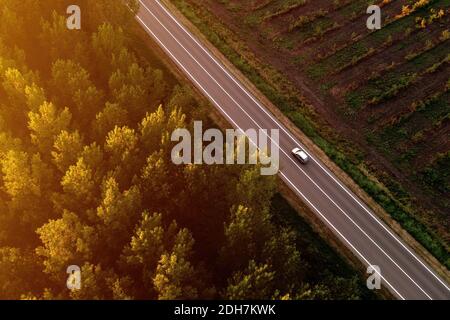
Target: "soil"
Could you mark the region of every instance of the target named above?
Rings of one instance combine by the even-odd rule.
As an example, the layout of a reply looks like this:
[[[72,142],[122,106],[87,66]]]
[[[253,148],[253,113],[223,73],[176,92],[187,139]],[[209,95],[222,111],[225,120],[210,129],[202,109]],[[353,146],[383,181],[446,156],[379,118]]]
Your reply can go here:
[[[372,66],[376,66],[373,71],[384,68],[387,61],[401,63],[406,49],[395,50],[395,38],[392,46],[388,46],[386,50],[361,60],[358,68],[350,68],[339,74],[314,81],[309,78],[303,70],[293,63],[295,57],[302,53],[310,54],[321,47],[324,54],[332,41],[338,45],[344,45],[349,43],[349,37],[335,40],[334,35],[343,34],[350,36],[354,31],[358,37],[365,37],[370,33],[367,29],[365,23],[366,15],[361,15],[346,23],[342,17],[338,17],[339,13],[334,13],[342,25],[339,29],[332,30],[325,36],[331,40],[314,42],[297,46],[294,50],[285,48],[275,45],[271,38],[263,35],[260,28],[250,27],[238,21],[244,21],[249,9],[230,12],[221,2],[206,0],[200,4],[211,12],[247,45],[259,60],[272,66],[283,74],[302,94],[304,99],[311,105],[318,116],[328,126],[341,137],[365,152],[365,158],[372,168],[381,173],[387,172],[415,197],[417,206],[445,214],[436,202],[423,192],[422,188],[410,179],[410,172],[400,169],[381,154],[379,150],[368,142],[363,133],[369,130],[367,119],[374,110],[383,110],[390,109],[386,116],[393,117],[405,111],[401,110],[413,101],[438,88],[445,79],[445,72],[437,73],[438,77],[432,79],[423,90],[418,90],[417,86],[411,86],[412,96],[406,102],[396,98],[373,108],[367,108],[357,117],[362,121],[356,121],[345,116],[342,111],[342,96],[348,89],[346,85],[351,84],[356,87],[364,83],[365,79],[361,75],[367,73],[361,71],[361,67],[368,69]],[[288,13],[265,21],[262,25],[271,27],[270,37],[276,35],[285,31],[290,19],[285,16],[294,16],[311,11],[312,5],[316,11],[322,4],[325,9],[330,7],[330,1],[316,0],[292,10]],[[399,13],[400,9],[407,1],[399,0],[387,4],[383,9],[389,19]],[[336,96],[323,92],[321,84],[327,83],[332,79],[342,84],[335,89]],[[436,37],[438,28],[430,28],[430,36]],[[413,43],[409,50],[418,48],[425,43]],[[401,101],[401,108],[391,108],[396,105]],[[443,230],[436,224],[436,228],[445,233],[449,230]],[[375,125],[386,125],[382,121]]]

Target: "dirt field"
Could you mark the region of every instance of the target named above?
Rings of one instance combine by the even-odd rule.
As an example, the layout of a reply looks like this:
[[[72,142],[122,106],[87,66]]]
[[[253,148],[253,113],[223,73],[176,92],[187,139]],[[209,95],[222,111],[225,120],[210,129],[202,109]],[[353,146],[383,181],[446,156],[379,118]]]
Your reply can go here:
[[[244,1],[238,0],[184,0],[199,8],[206,10],[215,16],[246,44],[260,61],[274,67],[301,92],[317,114],[347,145],[353,145],[375,176],[401,201],[403,197],[410,197],[414,213],[418,219],[438,234],[448,249],[450,224],[450,144],[449,65],[450,47],[449,42],[450,0],[411,1],[405,0],[379,1],[355,0],[262,0]],[[383,26],[380,31],[371,31],[366,28],[367,6],[375,2],[382,8]]]

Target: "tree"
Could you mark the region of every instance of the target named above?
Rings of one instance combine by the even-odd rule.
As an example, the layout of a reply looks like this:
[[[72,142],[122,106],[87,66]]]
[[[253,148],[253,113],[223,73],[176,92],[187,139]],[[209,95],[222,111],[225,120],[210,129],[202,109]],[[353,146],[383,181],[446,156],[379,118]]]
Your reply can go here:
[[[42,90],[37,87],[34,82],[36,80],[33,73],[25,71],[22,72],[15,68],[7,68],[0,76],[2,79],[2,85],[6,99],[5,100],[5,104],[2,108],[2,115],[10,126],[9,128],[11,131],[20,135],[25,135],[27,118],[26,116],[28,111],[24,106],[28,106],[32,110],[36,110],[36,103],[42,102],[41,97],[42,99],[43,94]],[[1,66],[2,59],[0,57],[0,70]],[[40,96],[36,96],[37,92]]]
[[[142,170],[140,183],[146,199],[147,207],[156,210],[163,208],[168,208],[169,204],[172,200],[170,196],[171,194],[171,185],[169,175],[169,169],[163,157],[161,152],[155,152],[147,158],[147,162]]]
[[[26,292],[32,292],[38,290],[42,284],[42,277],[40,277],[40,266],[38,260],[32,252],[18,248],[8,247],[0,247],[0,299],[20,299],[21,295]]]
[[[31,111],[37,111],[40,105],[41,106],[46,100],[46,95],[44,89],[34,83],[29,86],[26,86],[25,89],[26,103],[30,110]]]
[[[17,46],[28,51],[31,51],[36,49],[34,45],[37,43],[36,34],[36,23],[39,23],[43,10],[41,10],[41,1],[37,0],[20,1],[14,0],[2,0],[2,9],[0,12],[2,24],[0,28],[0,37],[5,39],[11,47]]]
[[[150,92],[150,98],[153,105],[157,105],[163,102],[163,101],[169,92],[168,86],[165,80],[163,71],[159,69],[152,69],[148,66],[146,70],[147,74],[148,84],[151,85],[149,90]]]
[[[229,271],[243,270],[248,265],[248,260],[254,260],[257,262],[262,262],[264,248],[269,240],[273,232],[273,227],[270,222],[270,216],[267,211],[261,212],[255,212],[254,210],[241,206],[239,206],[233,210],[231,221],[226,225],[225,232],[226,242],[224,247],[221,252],[224,260],[222,264],[229,267]]]
[[[132,181],[138,174],[143,162],[139,155],[139,150],[138,137],[134,129],[125,126],[123,127],[115,127],[107,136],[104,148],[109,157],[109,166],[113,171],[111,172],[118,183],[124,187],[130,186]]]
[[[81,128],[87,128],[91,120],[103,105],[103,92],[97,89],[90,79],[89,73],[80,64],[70,60],[57,60],[52,67],[52,78],[50,83],[54,96],[54,100],[60,105],[68,106],[75,114]]]
[[[22,151],[16,151],[10,150],[2,161],[2,165],[3,181],[5,189],[11,199],[19,199],[24,200],[29,196],[41,196],[41,191],[38,177],[35,177],[29,164],[29,157],[27,153]]]
[[[10,151],[15,151],[22,150],[22,144],[20,139],[16,138],[15,138],[9,133],[0,131],[0,160],[4,158],[6,154]]]
[[[73,97],[74,104],[76,109],[76,113],[79,124],[80,123],[79,127],[85,129],[89,128],[92,120],[99,110],[101,110],[101,106],[103,105],[103,93],[94,86],[92,85],[85,90],[80,90],[76,91]]]
[[[158,300],[192,299],[196,299],[200,297],[204,288],[200,275],[190,261],[193,253],[192,250],[194,243],[192,236],[187,229],[180,230],[175,239],[175,243],[171,252],[162,255],[157,267],[153,282],[158,295]]]
[[[116,27],[108,23],[102,23],[98,28],[97,32],[92,35],[92,47],[95,58],[98,62],[97,67],[102,81],[105,82],[109,79],[111,72],[115,70],[110,67],[113,60],[113,57],[119,57],[122,53],[123,48],[127,47],[127,42],[123,30],[120,26]]]
[[[112,54],[111,63],[111,70],[119,70],[122,72],[126,72],[129,68],[129,66],[138,63],[137,59],[133,52],[130,51],[127,47],[123,47],[119,52],[115,52]]]
[[[248,267],[243,271],[236,272],[230,279],[224,295],[224,299],[237,300],[266,300],[273,299],[276,294],[275,272],[266,264],[262,264],[258,265],[255,261],[250,260]]]
[[[60,133],[62,131],[68,129],[72,117],[67,107],[59,112],[53,103],[44,102],[39,108],[38,112],[29,111],[28,118],[29,116],[28,126],[31,131],[31,140],[39,149],[44,155],[49,155],[56,138]]]
[[[90,261],[93,257],[92,247],[98,241],[94,227],[83,224],[75,213],[65,211],[60,219],[55,220],[51,220],[36,231],[42,242],[43,246],[36,248],[36,253],[44,259],[44,272],[48,273],[56,282],[60,288],[65,287],[67,275],[66,268],[71,265],[83,265],[86,261]]]
[[[98,25],[102,24],[103,22],[107,21],[117,26],[128,28],[129,24],[133,22],[134,17],[139,7],[139,2],[136,0],[86,0],[87,8],[86,10],[89,22],[90,29],[96,29]]]
[[[273,224],[271,220],[271,215],[266,208],[262,213],[246,208],[242,206],[238,206],[233,212],[232,220],[226,225],[225,232],[226,242],[221,252],[222,258],[221,263],[227,267],[226,270],[233,273],[242,271],[248,265],[248,261],[254,261],[258,264],[266,264],[275,271],[274,276],[276,287],[280,292],[285,293],[291,292],[295,288],[302,284],[307,266],[301,259],[300,254],[296,246],[294,234],[287,229],[278,227]]]
[[[183,86],[177,85],[173,89],[167,106],[169,110],[174,110],[178,109],[185,110],[190,110],[196,106],[197,102],[194,97],[192,90],[187,86]]]
[[[265,176],[261,175],[259,166],[254,166],[244,170],[243,170],[240,176],[239,181],[236,187],[236,194],[237,196],[236,203],[240,204],[246,207],[251,208],[257,211],[262,211],[270,208],[270,204],[273,196],[276,190],[276,176]]]
[[[107,102],[104,109],[98,113],[97,113],[95,121],[93,123],[93,130],[98,140],[102,139],[111,131],[116,127],[128,126],[130,123],[127,110],[117,104],[114,104]]]
[[[38,87],[35,83],[36,77],[32,72],[24,70],[22,71],[16,68],[7,68],[1,76],[3,80],[2,83],[3,88],[8,99],[9,104],[13,106],[27,105],[30,107],[35,107],[35,105],[29,105],[30,98],[30,94],[32,90],[36,91],[40,91],[39,93],[42,97],[43,93],[43,89]]]
[[[142,68],[136,63],[130,65],[126,71],[116,70],[111,76],[109,80],[109,86],[114,102],[117,103],[130,111],[130,118],[136,122],[141,119],[144,114],[145,107],[152,101],[150,97],[151,90],[151,86],[154,80],[149,73],[150,71]]]
[[[76,164],[70,166],[60,181],[64,192],[58,200],[60,209],[66,208],[74,211],[86,209],[92,206],[96,198],[96,184],[93,175],[92,169],[86,164],[84,159],[80,157]]]
[[[361,299],[361,290],[358,284],[358,275],[348,279],[333,275],[328,275],[322,283],[314,284],[306,284],[301,287],[295,292],[286,296],[285,299],[302,300],[356,300]]]
[[[5,6],[2,2],[2,8],[0,12],[0,18],[2,22],[0,29],[0,34],[7,44],[11,46],[17,45],[19,43],[22,47],[25,42],[25,35],[26,35],[23,18],[16,13],[15,11],[11,10],[9,6]]]
[[[28,68],[26,62],[26,58],[24,50],[17,47],[12,48],[7,46],[2,38],[0,36],[0,75],[4,74],[6,70],[11,69],[16,69],[22,72],[27,72]]]
[[[297,290],[304,282],[306,277],[306,273],[310,270],[307,262],[303,260],[296,243],[296,238],[293,231],[284,227],[278,227],[273,232],[270,239],[266,244],[263,254],[263,260],[267,263],[276,271],[275,280],[277,284],[277,289],[283,293]]]
[[[161,299],[191,299],[211,294],[211,289],[207,290],[198,269],[192,263],[194,240],[191,234],[187,229],[178,227],[174,220],[169,224],[164,223],[162,215],[156,213],[152,215],[145,211],[129,245],[125,247],[121,259],[123,268],[133,273],[141,274],[142,278],[137,280],[143,286],[137,286],[137,296],[142,298],[157,297]]]
[[[1,168],[3,175],[4,190],[9,198],[8,206],[12,221],[10,222],[16,226],[15,232],[11,232],[12,239],[19,243],[25,241],[24,234],[28,234],[47,220],[52,216],[51,205],[49,200],[49,196],[53,183],[53,173],[37,154],[30,156],[25,151],[10,150],[1,161]],[[32,237],[27,237],[30,243],[34,242]]]
[[[195,271],[190,262],[186,260],[182,257],[178,257],[175,253],[169,254],[165,254],[161,257],[154,280],[155,287],[158,292],[158,300],[165,300],[188,299],[196,299],[200,296],[198,290],[194,284],[191,284]]]
[[[80,290],[74,290],[70,292],[70,298],[77,300],[93,300],[116,299],[128,299],[132,298],[126,293],[127,288],[125,288],[131,284],[129,278],[121,278],[115,274],[112,268],[104,269],[101,264],[94,264],[86,261],[81,268],[82,282]]]
[[[72,59],[77,61],[84,65],[88,65],[87,45],[88,39],[82,30],[74,32],[73,30],[69,30],[66,25],[66,21],[67,17],[60,15],[55,11],[52,12],[51,20],[42,20],[41,25],[42,30],[39,36],[39,38],[41,45],[49,54],[48,61],[56,61],[59,59]]]
[[[164,156],[170,156],[173,143],[172,143],[170,139],[172,132],[176,129],[186,127],[186,115],[182,112],[180,108],[175,107],[169,112],[165,111],[162,105],[161,105],[152,113],[147,113],[140,123],[140,128],[141,140],[146,152],[151,154],[162,149],[164,152]]]
[[[57,137],[55,140],[54,147],[55,151],[51,152],[53,159],[53,161],[61,173],[65,173],[69,167],[77,162],[79,156],[83,149],[83,143],[82,139],[80,135],[77,130],[71,133],[67,131],[63,130]]]
[[[129,236],[132,232],[134,227],[138,220],[141,209],[142,196],[138,188],[134,186],[123,192],[119,191],[119,186],[115,179],[111,177],[102,185],[102,200],[101,204],[97,209],[97,215],[101,222],[99,226],[99,230],[102,240],[104,250],[102,256],[108,257],[107,262],[119,253],[129,240]]]
[[[168,246],[173,242],[178,228],[174,221],[169,226],[165,226],[162,220],[162,215],[156,213],[151,216],[148,212],[144,212],[140,221],[129,244],[124,248],[121,260],[126,269],[140,275],[140,279],[136,282],[143,284],[137,287],[137,295],[143,298],[148,298],[154,290],[152,280],[161,255],[166,251]]]
[[[112,158],[112,162],[115,164],[119,164],[126,161],[136,153],[138,146],[138,138],[136,134],[134,129],[130,129],[128,126],[118,127],[116,126],[107,136],[105,145],[104,149],[110,154]]]
[[[162,140],[162,135],[164,134],[167,120],[163,109],[161,105],[160,105],[155,112],[146,115],[144,119],[141,121],[140,128],[141,139],[146,151],[149,153],[153,153],[161,148]]]
[[[102,181],[105,174],[108,168],[105,164],[105,160],[104,153],[101,147],[95,142],[94,142],[89,145],[84,146],[80,156],[83,160],[83,161],[91,170],[94,183],[98,184]]]

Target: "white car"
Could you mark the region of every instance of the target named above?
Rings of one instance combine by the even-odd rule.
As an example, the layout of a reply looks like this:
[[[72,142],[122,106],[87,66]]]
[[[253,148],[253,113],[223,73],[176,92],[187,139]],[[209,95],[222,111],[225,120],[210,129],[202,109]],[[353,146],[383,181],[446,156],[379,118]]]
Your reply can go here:
[[[309,157],[305,151],[299,148],[294,148],[292,151],[292,153],[301,163],[305,164],[309,161]]]

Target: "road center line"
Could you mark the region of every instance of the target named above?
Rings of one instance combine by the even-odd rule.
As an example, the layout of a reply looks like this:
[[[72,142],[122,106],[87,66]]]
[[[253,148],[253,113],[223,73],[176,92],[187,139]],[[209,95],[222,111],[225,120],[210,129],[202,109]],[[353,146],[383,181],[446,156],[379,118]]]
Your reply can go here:
[[[412,278],[409,274],[398,265],[394,259],[387,254],[361,227],[318,185],[292,158],[288,156],[288,155],[271,137],[267,135],[279,148],[294,165],[315,185],[317,189],[321,191],[353,224],[384,254],[398,269],[402,271],[407,277],[411,281],[430,299],[432,299],[428,293],[418,284]],[[262,129],[258,124],[234,99],[217,81],[192,55],[175,37],[162,23],[148,8],[144,3],[143,5],[148,11],[157,21],[171,36],[202,69],[223,91],[247,116],[250,120],[251,119],[258,128]]]
[[[355,201],[392,237],[411,255],[431,274],[448,290],[450,291],[450,289],[445,282],[438,277],[433,271],[429,269],[427,265],[419,258],[388,228],[363,204],[350,191],[337,180],[330,171],[323,166],[315,157],[310,154],[310,156],[317,165],[336,183]],[[159,0],[154,0],[176,24],[200,47],[209,57],[214,63],[218,65],[235,84],[274,122],[282,129],[292,141],[306,149],[303,144],[297,141],[267,110],[244,88],[242,86],[215,58],[211,56],[210,52],[203,47],[191,34],[191,33],[187,31],[185,27],[179,23],[167,9],[161,4]]]
[[[177,63],[191,79],[208,97],[215,104],[240,131],[244,132],[237,124],[220,105],[203,87],[183,65],[172,53],[160,40],[154,33],[145,23],[138,15],[137,17],[138,19],[153,36],[158,42],[165,50]],[[302,198],[310,204],[313,208],[324,220],[327,223],[337,232],[340,237],[344,239],[357,254],[370,266],[371,264],[353,245],[327,218],[322,214],[320,210],[315,207],[312,203],[292,182],[281,170],[280,173],[284,178],[297,192]],[[379,273],[375,270],[379,275],[388,285],[401,299],[405,300],[405,298]],[[249,139],[252,143],[258,147],[254,142]]]

